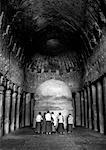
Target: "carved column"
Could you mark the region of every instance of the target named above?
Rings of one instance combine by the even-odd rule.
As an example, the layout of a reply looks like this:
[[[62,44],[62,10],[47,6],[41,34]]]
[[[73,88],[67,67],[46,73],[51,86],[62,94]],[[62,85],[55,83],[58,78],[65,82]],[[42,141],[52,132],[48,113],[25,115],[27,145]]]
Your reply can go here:
[[[20,107],[21,94],[22,89],[20,88],[22,87],[18,87],[18,91],[17,100],[17,104],[16,108],[17,106],[16,113],[16,129],[20,128],[19,127],[19,119]]]
[[[26,94],[27,93],[23,92],[23,95],[22,100],[23,98],[22,103],[22,127],[25,127],[25,107],[26,101],[25,103],[26,99]]]
[[[91,86],[92,90],[92,94],[93,108],[93,122],[94,130],[97,131],[98,131],[97,122],[97,109],[96,105],[97,107],[96,101],[97,97],[96,96],[96,89],[95,85],[93,85]]]
[[[103,99],[104,113],[104,133],[106,136],[106,75],[105,77],[104,75],[102,84],[103,88]]]
[[[85,104],[85,99],[84,95],[85,97],[84,92],[84,88],[82,92],[83,92],[83,103],[84,115],[83,113],[84,117],[84,126],[86,126],[86,117]]]
[[[34,112],[34,101],[35,101],[34,97],[34,93],[31,93],[31,115],[30,113],[31,117],[31,125],[33,125]]]
[[[21,129],[22,125],[23,120],[22,122],[23,109],[23,90],[21,91],[20,100],[19,113],[19,129],[20,127]]]
[[[83,91],[81,91],[81,106],[82,118],[82,126],[84,126],[84,114],[85,116],[84,111],[84,98]]]
[[[9,128],[10,122],[9,118],[10,120],[10,109],[11,95],[11,90],[9,89],[7,89],[5,95],[5,117],[4,130],[4,134],[8,134],[9,132]]]
[[[80,112],[79,110],[80,116],[80,126],[82,126],[82,112],[81,99],[81,92],[79,92],[79,102]]]
[[[4,83],[4,76],[2,74],[0,77],[0,85],[3,85]]]
[[[97,130],[100,132],[99,119],[99,108],[98,95],[97,97],[98,94],[97,83],[97,81],[95,86],[96,88],[96,103],[97,115]]]
[[[86,90],[87,102],[87,128],[89,128],[89,101],[88,96],[88,92],[87,87],[89,86],[86,86]]]
[[[2,74],[0,74],[0,138],[3,134],[3,130],[4,120],[4,99],[3,101],[4,97],[4,89],[3,82],[4,78]]]
[[[80,103],[80,94],[81,93],[77,92],[75,97],[76,99],[76,125],[81,126],[81,116]]]
[[[30,108],[31,104],[31,97],[30,93],[27,93],[26,96],[25,111],[25,126],[30,126],[30,117],[31,109],[30,111],[31,107]]]
[[[74,128],[76,125],[76,101],[75,97],[76,93],[72,93],[73,99],[73,109],[74,109],[73,113],[74,119]]]
[[[2,86],[0,86],[0,138],[3,134],[3,121],[4,113],[3,115],[4,107],[3,109],[4,104],[3,106],[4,96],[4,87]]]
[[[87,86],[87,90],[88,100],[88,107],[89,105],[88,110],[89,118],[88,116],[89,124],[89,129],[92,129],[92,119],[91,115],[92,117],[91,112],[91,96],[90,91],[91,93],[90,88],[90,86]]]
[[[36,118],[35,110],[36,104],[35,106],[36,102],[36,99],[34,99],[34,105],[33,114],[34,112],[33,117],[34,115],[33,120],[33,128],[35,128],[36,124],[35,118]],[[34,96],[35,98],[35,93]]]
[[[102,102],[103,98],[102,91],[103,93],[102,88],[102,86],[100,82],[98,82],[97,85],[97,92],[98,90],[97,94],[98,98],[99,110],[99,123],[100,129],[100,133],[104,133],[104,123],[103,110],[103,100]]]
[[[93,107],[93,103],[92,90],[92,83],[90,86],[90,93],[91,103],[91,107],[90,105],[91,109],[91,119],[92,125],[92,129],[94,129],[94,123],[93,125],[94,121],[93,122],[94,118]]]
[[[16,116],[15,112],[16,114],[16,107],[17,93],[17,87],[14,83],[13,87],[12,100],[12,104],[11,117],[11,128],[10,126],[11,131],[14,131],[15,129],[15,122],[16,118],[15,118]]]
[[[84,93],[85,105],[85,127],[88,128],[88,108],[87,95],[87,91],[85,87],[84,89]]]
[[[82,103],[81,94],[81,90],[80,92],[80,111],[81,123],[81,127],[82,125]]]
[[[5,133],[4,129],[5,123],[5,91],[6,87],[4,85],[4,81],[6,81],[3,75],[1,73],[0,76],[0,85],[1,89],[5,88],[3,89],[5,90],[1,90],[1,96],[2,98],[2,91],[3,93],[3,102],[2,99],[1,97],[1,106],[2,106],[1,111],[1,115],[2,117],[0,123],[1,121],[1,129],[2,127],[1,131],[1,135],[4,135]]]

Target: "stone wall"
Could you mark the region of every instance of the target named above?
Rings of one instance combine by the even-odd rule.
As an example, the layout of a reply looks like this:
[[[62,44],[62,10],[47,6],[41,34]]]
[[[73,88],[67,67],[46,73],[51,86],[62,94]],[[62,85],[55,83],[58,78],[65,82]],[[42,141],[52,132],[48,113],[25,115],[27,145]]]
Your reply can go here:
[[[22,65],[20,65],[22,64],[18,62],[18,60],[15,55],[10,52],[10,54],[8,49],[9,48],[7,48],[2,39],[0,35],[0,72],[8,79],[12,81],[12,83],[14,83],[18,85],[19,86],[23,87],[24,74]]]

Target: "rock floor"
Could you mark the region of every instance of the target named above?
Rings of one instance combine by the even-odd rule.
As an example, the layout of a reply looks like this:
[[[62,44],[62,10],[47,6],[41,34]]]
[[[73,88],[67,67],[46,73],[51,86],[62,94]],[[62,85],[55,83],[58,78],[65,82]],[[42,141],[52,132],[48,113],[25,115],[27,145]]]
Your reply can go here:
[[[63,135],[56,134],[50,135],[39,135],[35,134],[34,130],[30,128],[23,128],[18,130],[13,133],[9,134],[5,136],[0,139],[0,150],[106,150],[106,136],[103,135],[97,132],[92,131],[88,129],[78,127],[74,129],[73,130],[72,134],[67,134],[67,133]]]

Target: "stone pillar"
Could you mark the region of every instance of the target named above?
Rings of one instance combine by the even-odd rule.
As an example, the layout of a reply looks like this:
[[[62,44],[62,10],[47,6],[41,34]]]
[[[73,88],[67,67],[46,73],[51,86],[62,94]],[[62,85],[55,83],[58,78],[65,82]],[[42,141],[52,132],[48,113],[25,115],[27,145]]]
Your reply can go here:
[[[92,83],[90,86],[90,90],[91,98],[90,96],[91,100],[91,107],[90,105],[91,109],[91,117],[92,125],[92,129],[94,129],[94,120],[93,122],[94,118],[93,107],[93,103],[92,90]]]
[[[7,89],[5,95],[5,115],[4,128],[4,134],[8,134],[9,133],[9,129],[10,127],[9,128],[10,123],[10,119],[9,121],[10,117],[10,109],[11,95],[11,90],[9,89]]]
[[[88,108],[87,95],[87,91],[85,87],[84,89],[84,93],[85,105],[85,127],[88,128]]]
[[[102,92],[102,86],[100,82],[97,82],[97,94],[98,98],[99,110],[99,123],[100,129],[100,133],[104,133],[104,123],[103,110],[103,100],[102,102],[103,98],[102,94],[103,90]]]
[[[27,93],[26,96],[25,109],[25,126],[30,126],[30,120],[31,106],[31,97],[30,93]]]
[[[96,104],[97,116],[97,131],[100,132],[99,119],[99,108],[98,95],[97,97],[98,93],[97,86],[97,81],[95,86],[96,88]]]
[[[3,109],[4,104],[3,106],[4,94],[4,87],[2,86],[0,86],[0,138],[3,134],[3,118],[4,116],[3,111],[4,107]]]
[[[4,88],[4,91],[1,90],[0,93],[1,91],[1,96],[3,91],[3,104],[1,100],[2,109],[1,107],[1,112],[2,114],[1,113],[2,118],[1,119],[1,123],[0,123],[2,127],[0,128],[2,128],[0,132],[1,132],[2,135],[6,134],[4,133],[5,131],[4,132],[5,119],[5,90],[4,81],[4,77],[1,73],[0,76],[0,85],[1,89]],[[6,81],[6,80],[5,79],[5,81]],[[1,99],[2,99],[2,98],[1,97]]]
[[[22,89],[20,88],[22,87],[18,87],[18,91],[17,100],[17,104],[16,108],[17,106],[16,113],[16,129],[20,128],[19,127],[19,119],[20,107],[21,94]]]
[[[90,86],[87,86],[87,90],[88,100],[88,107],[89,105],[88,109],[88,113],[89,115],[88,119],[89,121],[88,120],[89,124],[89,129],[92,129],[92,122],[91,109],[91,96],[90,91],[91,93],[90,88]]]
[[[0,76],[0,85],[6,87],[7,83],[7,79],[5,78],[3,77],[5,76]]]
[[[81,127],[82,125],[82,107],[81,94],[81,90],[80,92],[80,111],[81,123]]]
[[[104,133],[106,136],[106,75],[105,77],[104,75],[102,84],[103,86],[103,99],[104,113]]]
[[[17,93],[17,89],[16,85],[13,85],[13,89],[12,98],[12,104],[11,117],[11,123],[10,130],[13,131],[15,130],[15,123],[16,117],[15,119],[16,114],[15,116],[16,111],[16,107]]]
[[[82,118],[82,126],[84,126],[84,114],[85,116],[84,111],[84,96],[83,98],[84,94],[83,96],[83,91],[81,91],[81,106]]]
[[[36,119],[35,109],[36,105],[35,107],[36,99],[34,99],[34,105],[33,114],[34,112],[33,117],[34,115],[33,120],[33,128],[35,128],[36,124],[36,122],[35,117]],[[35,93],[34,96],[35,98]]]
[[[86,116],[85,105],[85,101],[84,92],[84,88],[82,92],[83,92],[83,103],[84,115],[83,113],[84,117],[84,126],[86,126]]]
[[[34,93],[31,93],[31,125],[33,125],[34,112],[34,100],[35,102],[34,97]]]
[[[92,91],[92,95],[93,109],[93,122],[94,130],[97,131],[98,131],[97,122],[97,109],[96,105],[97,107],[96,101],[97,97],[96,96],[96,86],[94,85],[91,86]]]
[[[25,103],[26,99],[26,94],[27,93],[23,92],[22,105],[22,127],[25,127],[25,105],[26,101]]]
[[[74,126],[76,126],[76,101],[75,96],[76,98],[76,93],[74,93],[73,96],[73,100],[74,112]]]
[[[81,116],[80,103],[80,93],[78,91],[76,94],[76,124],[77,126],[81,126]]]
[[[3,85],[4,80],[4,76],[1,76],[0,79],[0,85]]]
[[[23,91],[22,89],[21,93],[20,97],[21,95],[20,100],[19,113],[19,128],[23,127],[22,126],[22,119],[23,107]]]

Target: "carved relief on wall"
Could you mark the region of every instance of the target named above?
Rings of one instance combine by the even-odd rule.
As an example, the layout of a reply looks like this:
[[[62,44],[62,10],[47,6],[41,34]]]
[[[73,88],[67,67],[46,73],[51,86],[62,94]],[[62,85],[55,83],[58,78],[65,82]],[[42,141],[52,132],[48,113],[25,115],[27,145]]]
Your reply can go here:
[[[27,63],[26,72],[26,82],[25,80],[26,86],[29,85],[31,86],[28,86],[32,89],[35,89],[38,85],[47,80],[54,79],[60,80],[65,82],[71,85],[69,86],[74,89],[74,88],[78,88],[81,81],[81,68],[79,68],[80,66],[75,59],[76,59],[76,57],[68,54],[63,54],[65,55],[62,55],[54,57],[44,56],[40,55],[36,55],[33,61],[28,65]],[[75,60],[72,60],[73,59]]]

